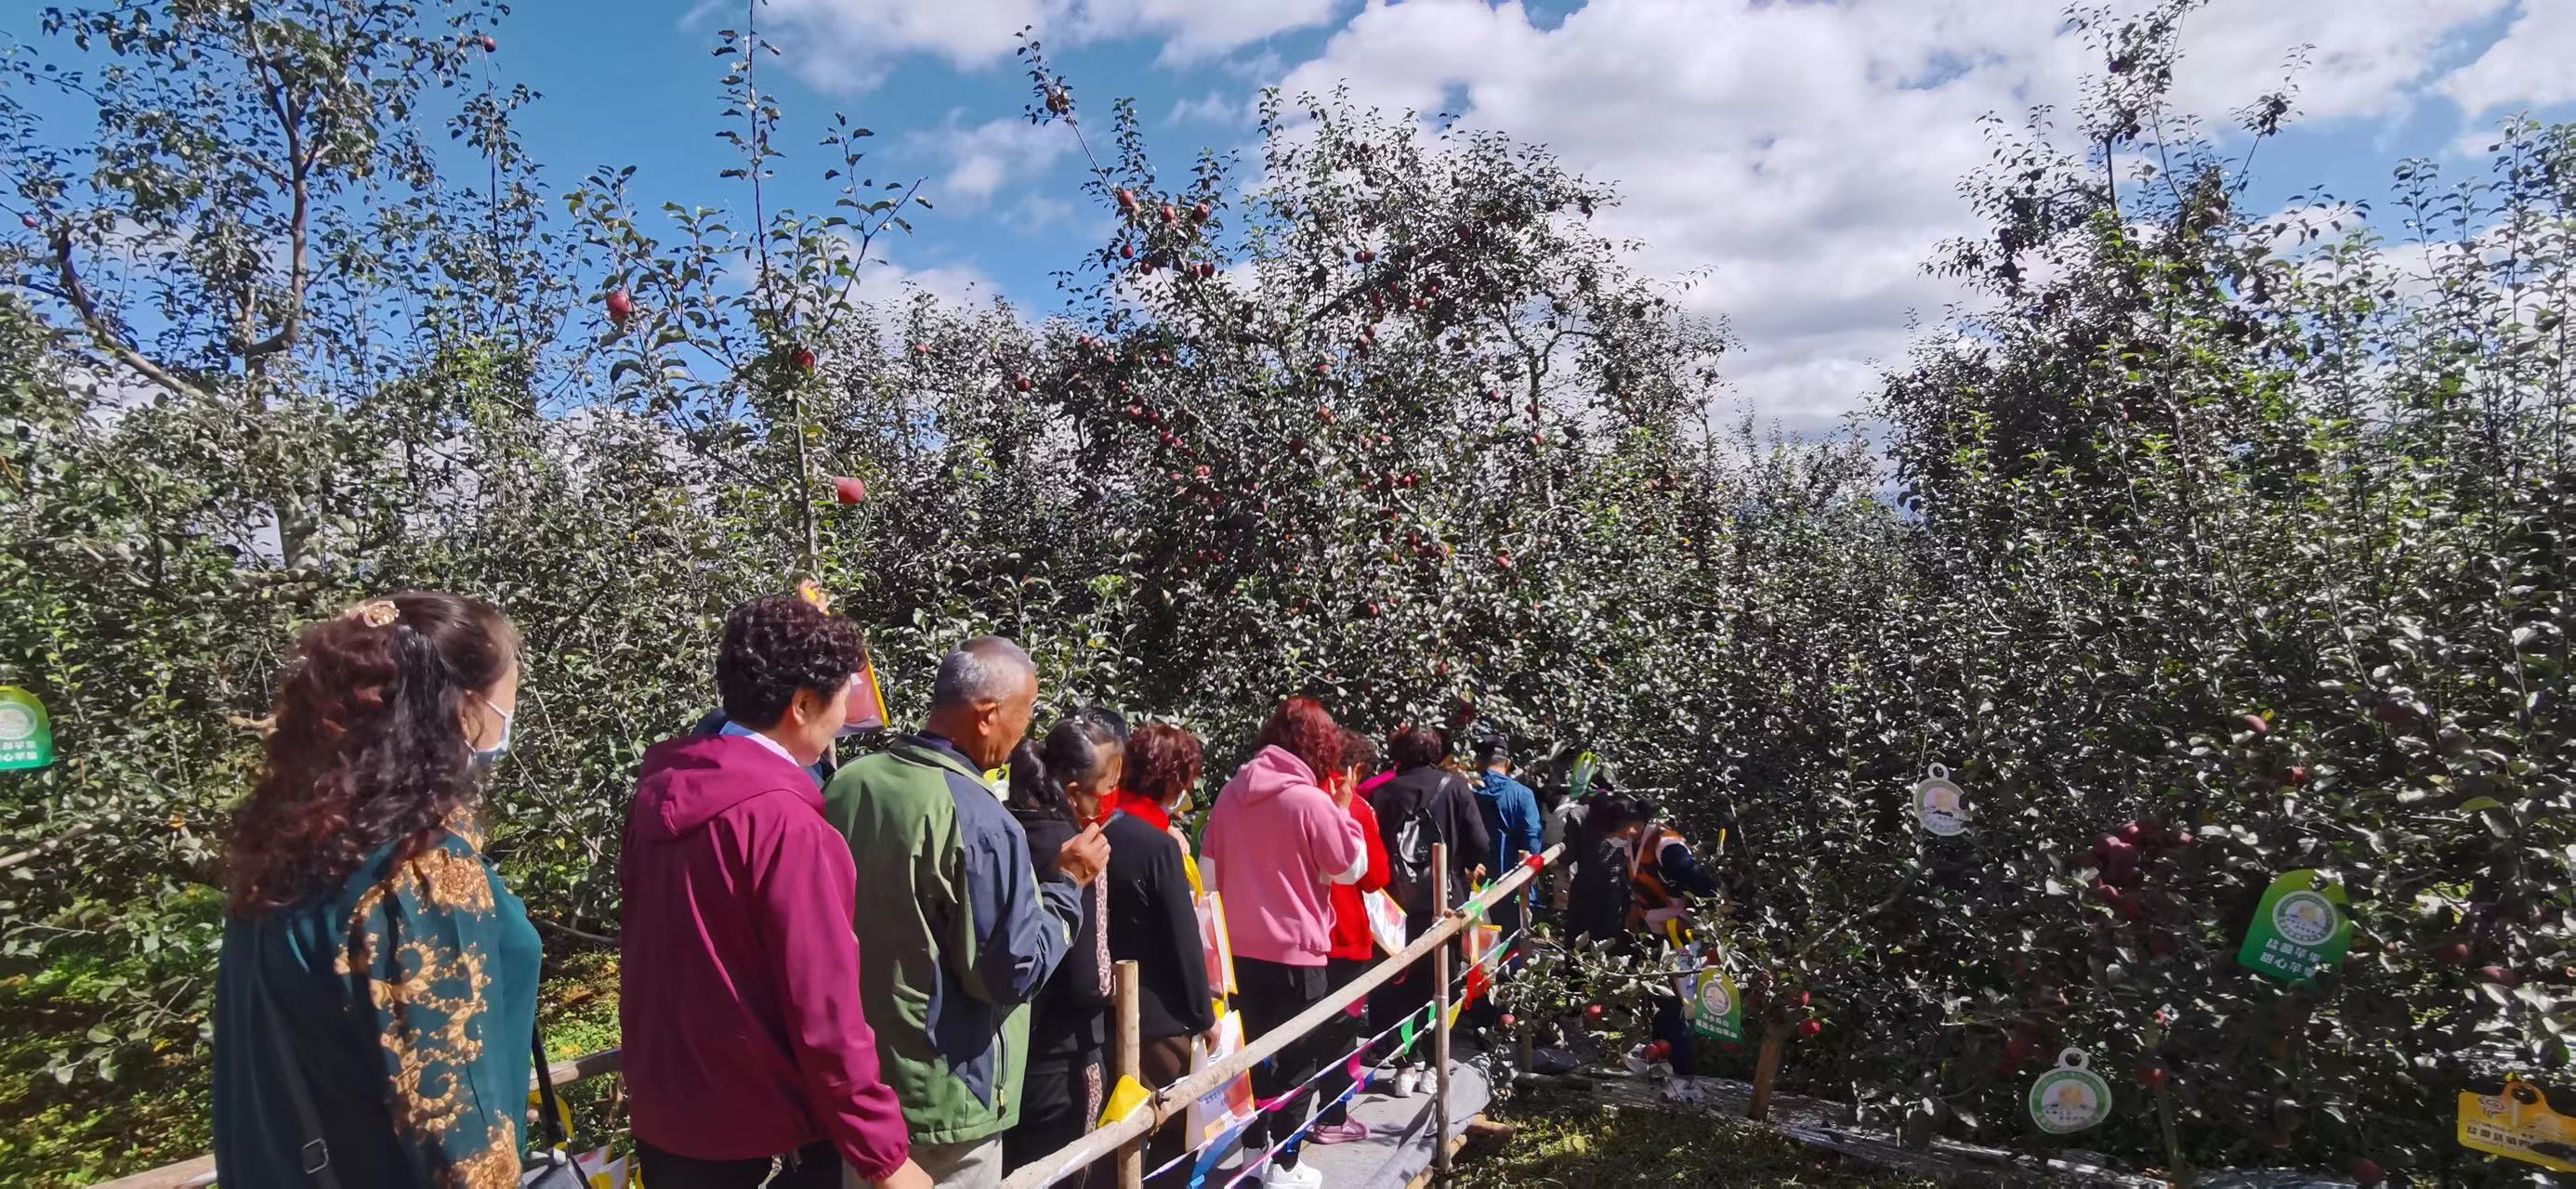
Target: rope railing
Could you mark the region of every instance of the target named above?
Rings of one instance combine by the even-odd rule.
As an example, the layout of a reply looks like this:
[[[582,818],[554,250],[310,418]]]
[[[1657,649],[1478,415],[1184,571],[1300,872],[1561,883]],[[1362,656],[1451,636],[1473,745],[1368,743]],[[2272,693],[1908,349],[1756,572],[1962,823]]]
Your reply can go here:
[[[1563,845],[1550,848],[1484,888],[1460,910],[1443,916],[1399,953],[1385,959],[1283,1026],[1254,1039],[1232,1056],[1156,1090],[1138,1109],[1018,1171],[1005,1182],[1004,1189],[1037,1189],[1135,1144],[1208,1093],[1232,1082],[1303,1036],[1332,1022],[1358,1000],[1450,942],[1501,898],[1525,888],[1539,870],[1560,860]],[[214,1183],[214,1158],[209,1155],[95,1185],[92,1189],[198,1189]],[[1436,1002],[1430,1005],[1441,1085],[1436,1093],[1440,1132],[1435,1153],[1446,1155],[1446,1058],[1448,992],[1467,974],[1463,969],[1454,980],[1443,970]],[[551,1063],[547,1073],[557,1088],[620,1070],[620,1049],[612,1048]],[[1500,941],[1468,969],[1493,961],[1508,947]],[[1318,1079],[1312,1079],[1269,1107],[1287,1104]],[[1223,1133],[1190,1149],[1193,1156],[1229,1133]],[[1363,1049],[1383,1038],[1383,1032],[1362,1045]],[[1438,867],[1445,876],[1445,853]]]
[[[1311,1032],[1328,1025],[1354,1003],[1417,962],[1439,952],[1488,907],[1525,887],[1540,869],[1557,861],[1564,849],[1560,843],[1487,886],[1460,911],[1444,915],[1400,953],[1390,956],[1281,1026],[1255,1038],[1237,1053],[1154,1091],[1146,1102],[1125,1116],[1018,1170],[1004,1182],[1003,1189],[1041,1189],[1149,1135],[1170,1119],[1185,1114],[1190,1104],[1245,1074]],[[1437,1046],[1434,1068],[1442,1083],[1436,1094],[1446,1105],[1446,1045],[1448,984],[1447,971],[1440,971],[1436,984],[1439,1002],[1432,1025]],[[1444,1154],[1448,1122],[1443,1114],[1434,1155]],[[1435,873],[1445,874],[1445,856],[1435,863]]]

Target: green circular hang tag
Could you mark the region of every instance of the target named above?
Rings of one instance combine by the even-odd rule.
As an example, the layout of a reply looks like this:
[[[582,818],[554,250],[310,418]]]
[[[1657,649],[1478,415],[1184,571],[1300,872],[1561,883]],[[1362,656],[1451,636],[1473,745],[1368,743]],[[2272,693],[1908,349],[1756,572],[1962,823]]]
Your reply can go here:
[[[1953,837],[1965,831],[1968,823],[1963,791],[1949,779],[1949,770],[1937,763],[1929,766],[1926,778],[1914,787],[1915,806],[1922,829],[1936,837]]]
[[[41,768],[52,764],[56,758],[47,712],[39,699],[24,689],[8,685],[0,688],[0,771]]]
[[[1740,1042],[1743,1038],[1742,999],[1728,974],[1712,960],[1701,968],[1694,979],[1685,979],[1684,1011],[1697,1035],[1723,1041]]]
[[[2278,980],[2296,982],[2312,978],[2319,969],[2335,967],[2343,960],[2350,946],[2351,922],[2345,908],[2346,894],[2340,884],[2326,880],[2318,870],[2304,869],[2284,873],[2269,886],[2260,901],[2239,953],[2239,964]]]
[[[2032,1086],[2027,1104],[2034,1123],[2048,1134],[2066,1134],[2093,1128],[2109,1117],[2113,1097],[2106,1081],[2089,1069],[2089,1057],[2080,1049],[2063,1050],[2055,1067],[2043,1073]]]

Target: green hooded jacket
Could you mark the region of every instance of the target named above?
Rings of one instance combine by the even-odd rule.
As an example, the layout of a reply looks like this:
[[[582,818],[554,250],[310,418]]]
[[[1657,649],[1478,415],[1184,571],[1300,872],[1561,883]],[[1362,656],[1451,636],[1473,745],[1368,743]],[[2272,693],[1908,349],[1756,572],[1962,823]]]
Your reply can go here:
[[[885,1080],[896,1091],[915,1144],[963,1144],[995,1136],[1016,1124],[1027,1054],[1028,1004],[1066,953],[1081,916],[1076,887],[1050,870],[1043,879],[1033,870],[1022,829],[984,775],[944,738],[921,733],[841,768],[825,790],[825,816],[848,839],[857,872],[855,930],[860,946],[862,992]]]

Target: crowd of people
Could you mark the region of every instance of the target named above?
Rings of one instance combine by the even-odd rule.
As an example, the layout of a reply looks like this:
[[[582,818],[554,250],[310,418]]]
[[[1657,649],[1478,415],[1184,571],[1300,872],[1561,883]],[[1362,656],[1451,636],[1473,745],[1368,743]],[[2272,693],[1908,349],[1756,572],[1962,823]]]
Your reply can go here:
[[[922,727],[835,768],[833,754],[874,687],[860,630],[813,597],[753,599],[728,616],[713,674],[721,709],[643,754],[619,854],[622,1073],[636,1160],[653,1187],[989,1186],[1098,1126],[1109,1092],[1113,970],[1135,962],[1143,1084],[1169,1085],[1214,1047],[1229,1012],[1250,1038],[1281,1028],[1378,960],[1367,897],[1392,896],[1412,937],[1540,844],[1548,824],[1500,740],[1478,745],[1472,781],[1440,728],[1401,726],[1381,749],[1309,697],[1287,698],[1261,727],[1254,752],[1185,833],[1202,773],[1202,742],[1180,726],[1074,709],[1033,735],[1042,677],[1026,651],[998,636],[968,641],[943,658]],[[521,1174],[541,950],[526,912],[483,853],[481,783],[509,741],[518,699],[518,634],[498,607],[449,594],[408,592],[365,602],[304,632],[282,677],[265,762],[233,825],[215,1035],[217,1171],[223,1185],[513,1186]],[[1417,963],[1331,1027],[1301,1036],[1252,1072],[1255,1097],[1308,1105],[1254,1113],[1239,1144],[1267,1186],[1319,1185],[1299,1146],[1366,1138],[1346,1110],[1344,1055],[1432,1000],[1429,964]],[[1577,882],[1568,910],[1576,927],[1627,930],[1646,890],[1677,899],[1706,877],[1617,802],[1592,812],[1604,881]],[[1212,983],[1201,913],[1221,903],[1233,988]],[[1169,1165],[1193,1142],[1177,1117],[1149,1138],[1148,1167]],[[1407,1049],[1388,1084],[1398,1096],[1419,1092]],[[1516,929],[1527,899],[1494,905],[1495,923]],[[1106,1162],[1063,1183],[1110,1183]],[[1432,868],[1445,846],[1447,903]]]

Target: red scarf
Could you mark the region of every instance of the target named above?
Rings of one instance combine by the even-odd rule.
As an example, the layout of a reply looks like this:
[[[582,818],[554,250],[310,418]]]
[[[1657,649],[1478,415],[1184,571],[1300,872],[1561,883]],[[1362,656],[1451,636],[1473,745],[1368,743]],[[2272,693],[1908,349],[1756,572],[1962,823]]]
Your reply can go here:
[[[1161,831],[1169,831],[1171,824],[1169,815],[1164,807],[1152,799],[1121,788],[1115,791],[1112,797],[1104,802],[1104,821],[1108,813],[1122,811]]]

